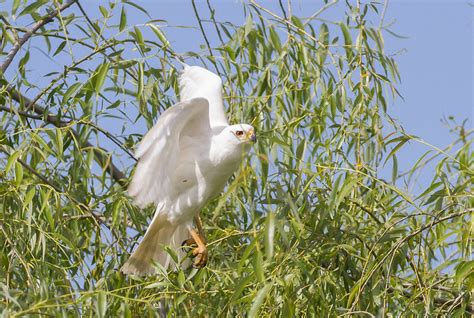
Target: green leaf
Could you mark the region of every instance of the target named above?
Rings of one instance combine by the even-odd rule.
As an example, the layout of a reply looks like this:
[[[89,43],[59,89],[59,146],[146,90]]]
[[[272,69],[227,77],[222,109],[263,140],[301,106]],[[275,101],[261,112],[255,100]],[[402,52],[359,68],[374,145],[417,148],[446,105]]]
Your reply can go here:
[[[53,54],[53,56],[55,56],[61,52],[64,48],[67,42],[68,41],[62,41]]]
[[[15,185],[19,187],[23,179],[23,166],[18,162],[16,162],[15,165]]]
[[[145,13],[149,18],[150,16],[147,10],[145,10],[145,9],[134,2],[128,1],[123,1],[124,4],[127,4],[134,7],[144,13]]]
[[[36,190],[34,186],[30,188],[26,194],[24,199],[23,201],[23,205],[25,206],[29,205],[32,201],[34,196],[35,196]]]
[[[94,74],[93,86],[96,93],[99,93],[103,85],[109,69],[110,64],[108,62],[104,62],[106,63],[101,64],[98,68]]]
[[[47,0],[37,0],[39,1],[34,1],[33,3],[29,5],[19,13],[18,17],[20,17],[24,15],[33,13],[37,13],[38,9],[46,3],[49,1]]]
[[[263,282],[265,280],[264,271],[263,256],[261,251],[257,248],[253,259],[253,265],[256,276],[260,282]]]
[[[230,302],[236,302],[240,297],[240,296],[245,288],[250,284],[254,277],[254,276],[251,272],[249,275],[245,277],[235,284],[233,291],[234,291],[230,299]]]
[[[282,51],[280,38],[276,31],[274,27],[270,27],[269,31],[270,35],[270,39],[273,46],[278,52],[280,52]]]
[[[7,174],[10,170],[13,165],[14,164],[18,161],[17,160],[21,154],[21,152],[20,151],[16,151],[12,153],[11,153],[8,159],[7,163],[5,167],[5,173]]]
[[[108,10],[104,7],[99,5],[99,9],[103,17],[106,18],[110,15],[109,14]]]
[[[247,37],[250,32],[253,28],[253,19],[252,15],[249,14],[247,17],[246,22],[244,28],[244,37]]]
[[[182,288],[183,288],[186,281],[186,278],[184,272],[181,270],[179,270],[177,279],[178,281],[179,287]]]
[[[138,65],[138,71],[137,90],[137,95],[138,99],[141,99],[143,95],[144,83],[144,72],[143,65],[144,64],[140,63]]]
[[[165,35],[164,34],[161,30],[160,28],[153,24],[148,24],[148,25],[152,30],[164,46],[165,47],[169,47],[170,45],[169,41],[167,40]]]
[[[20,4],[21,0],[15,0],[13,1],[12,10],[12,14],[15,15],[18,8]]]
[[[394,156],[397,151],[408,141],[412,139],[408,136],[399,136],[401,137],[397,137],[387,142],[385,145],[389,145],[391,143],[399,141],[398,142],[398,143],[392,150],[388,155],[385,160],[383,165],[385,165],[388,160],[393,156]]]
[[[258,312],[268,294],[272,287],[272,283],[267,283],[266,285],[259,290],[257,294],[249,312],[248,317],[251,318],[259,317]]]
[[[96,306],[97,313],[99,317],[105,317],[107,310],[107,297],[106,293],[102,290],[98,292]]]
[[[127,17],[125,7],[122,7],[121,12],[119,27],[119,30],[120,32],[124,30],[127,24]]]
[[[462,262],[457,266],[455,276],[456,284],[460,285],[468,275],[474,275],[474,260],[469,260],[471,261],[464,261]]]
[[[62,160],[61,156],[63,155],[63,136],[61,128],[57,128],[56,131],[56,140],[57,156],[58,156],[60,160]]]
[[[81,86],[83,84],[79,82],[71,85],[66,91],[63,96],[63,98],[61,104],[63,105],[67,104],[66,103],[72,95],[74,95]]]
[[[267,260],[271,260],[273,258],[274,252],[274,247],[275,225],[275,218],[274,213],[270,211],[267,215],[266,223],[265,248],[265,252]]]
[[[351,61],[353,57],[352,44],[352,38],[350,34],[348,26],[344,23],[342,22],[340,23],[339,23],[342,33],[343,33],[345,50],[346,52],[346,56],[348,61]]]
[[[134,29],[134,33],[133,31],[132,35],[143,52],[147,51],[146,50],[145,45],[144,38],[142,34],[142,33],[139,28],[135,26]]]
[[[395,184],[398,177],[398,161],[396,155],[393,155],[392,174],[392,183]]]

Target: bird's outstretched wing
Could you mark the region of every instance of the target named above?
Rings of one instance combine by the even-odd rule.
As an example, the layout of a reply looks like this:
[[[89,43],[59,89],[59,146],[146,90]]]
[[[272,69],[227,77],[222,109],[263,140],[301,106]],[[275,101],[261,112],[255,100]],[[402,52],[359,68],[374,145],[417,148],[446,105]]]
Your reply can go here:
[[[151,203],[158,203],[166,197],[168,192],[171,187],[170,172],[175,170],[177,163],[180,150],[180,139],[184,136],[209,136],[209,140],[212,135],[211,127],[209,121],[209,104],[207,99],[203,98],[193,98],[174,105],[162,113],[158,121],[146,135],[141,142],[136,153],[138,159],[138,163],[132,180],[128,190],[129,195],[133,197],[135,203],[142,208]]]
[[[180,98],[182,102],[197,97],[202,97],[208,100],[209,104],[209,119],[211,127],[225,126],[229,125],[225,114],[225,110],[223,105],[222,86],[221,78],[217,75],[199,66],[189,66],[185,64],[179,79],[180,93]]]

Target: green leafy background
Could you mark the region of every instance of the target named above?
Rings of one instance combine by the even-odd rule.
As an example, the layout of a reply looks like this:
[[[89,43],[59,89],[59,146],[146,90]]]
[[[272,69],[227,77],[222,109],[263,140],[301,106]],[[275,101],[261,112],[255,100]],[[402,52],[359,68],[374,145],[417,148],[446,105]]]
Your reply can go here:
[[[0,78],[0,312],[5,316],[41,315],[56,316],[139,316],[143,315],[256,317],[265,316],[397,316],[446,315],[460,318],[474,313],[471,297],[474,286],[474,263],[472,256],[473,167],[472,132],[463,125],[452,122],[453,143],[442,150],[405,131],[391,118],[389,106],[400,97],[396,87],[400,80],[396,59],[384,51],[386,28],[370,22],[382,19],[384,4],[369,1],[348,3],[338,21],[329,21],[323,18],[334,2],[321,2],[321,10],[309,19],[293,15],[287,6],[277,13],[256,2],[243,3],[246,24],[220,23],[216,17],[202,22],[197,10],[193,28],[205,23],[213,25],[220,41],[211,45],[203,28],[201,52],[175,52],[163,21],[132,1],[74,2],[62,11],[63,1],[14,1],[2,8],[0,50],[3,64],[19,39],[49,14],[58,15],[29,37]],[[230,122],[247,122],[257,127],[259,142],[220,196],[201,211],[211,254],[207,268],[183,270],[141,278],[123,276],[118,270],[143,234],[154,209],[139,210],[124,192],[134,165],[133,149],[163,110],[173,105],[179,95],[177,77],[180,67],[177,60],[204,65],[222,77]],[[35,47],[54,61],[55,57],[69,58],[69,63],[35,80],[30,55],[39,54]],[[429,149],[405,171],[398,170],[397,153],[409,143]],[[429,163],[431,176],[421,191],[413,192],[408,185],[416,181]],[[126,21],[130,12],[143,15],[144,23],[132,26]],[[100,11],[99,19],[87,16],[88,10]]]

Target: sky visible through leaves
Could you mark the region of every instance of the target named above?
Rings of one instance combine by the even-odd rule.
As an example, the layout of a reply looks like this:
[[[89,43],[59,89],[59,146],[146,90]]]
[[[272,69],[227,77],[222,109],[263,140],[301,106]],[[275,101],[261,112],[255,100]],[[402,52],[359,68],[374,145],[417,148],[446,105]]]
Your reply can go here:
[[[462,1],[398,1],[390,1],[385,19],[385,23],[393,23],[391,28],[400,38],[387,35],[385,42],[387,53],[395,54],[402,78],[397,87],[403,98],[397,98],[391,107],[391,114],[405,129],[408,133],[415,135],[440,148],[450,143],[452,139],[448,126],[441,121],[452,115],[459,124],[466,118],[471,118],[468,127],[472,127],[472,119],[474,114],[472,89],[474,85],[472,68],[473,62],[473,28],[472,7]],[[191,5],[186,1],[135,1],[149,13],[152,18],[166,20],[164,29],[175,51],[181,53],[189,51],[207,51],[204,40],[196,22],[195,14]],[[227,0],[212,2],[216,19],[221,22],[228,21],[237,24],[245,24],[243,7],[240,1]],[[42,53],[40,48],[32,46],[31,62],[38,66],[30,76],[41,82],[41,76],[47,73],[51,62],[59,66],[67,63],[65,55],[59,55],[52,60]],[[410,167],[427,148],[409,144],[398,153],[399,167],[403,170]],[[318,10],[319,4],[303,0],[292,2],[293,14],[303,17]],[[140,24],[145,17],[141,11],[131,9],[128,13],[127,20],[129,25]],[[211,23],[203,24],[212,48],[220,43]],[[336,20],[342,16],[344,5],[340,3],[325,13],[328,19]],[[210,15],[206,1],[197,1],[196,6],[202,19],[208,19]],[[261,1],[264,5],[274,12],[282,12],[277,1]],[[143,124],[128,128],[128,132],[143,134],[148,129]],[[104,123],[106,130],[120,134],[112,118]],[[418,182],[429,182],[430,169],[425,169]],[[88,12],[93,18],[101,16],[95,5],[90,7],[94,9]],[[109,140],[101,140],[109,150],[116,147]],[[187,63],[201,65],[200,61],[189,59]],[[131,162],[124,162],[125,166],[130,166]],[[176,96],[170,96],[172,100],[176,100]],[[84,1],[91,4],[95,1]]]

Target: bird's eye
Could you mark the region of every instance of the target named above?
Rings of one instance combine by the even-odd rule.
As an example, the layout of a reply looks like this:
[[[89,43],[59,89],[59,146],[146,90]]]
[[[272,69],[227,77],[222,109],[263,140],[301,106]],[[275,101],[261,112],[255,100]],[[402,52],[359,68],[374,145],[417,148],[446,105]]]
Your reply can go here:
[[[235,135],[240,137],[241,136],[245,133],[241,130],[239,130],[235,132]]]

